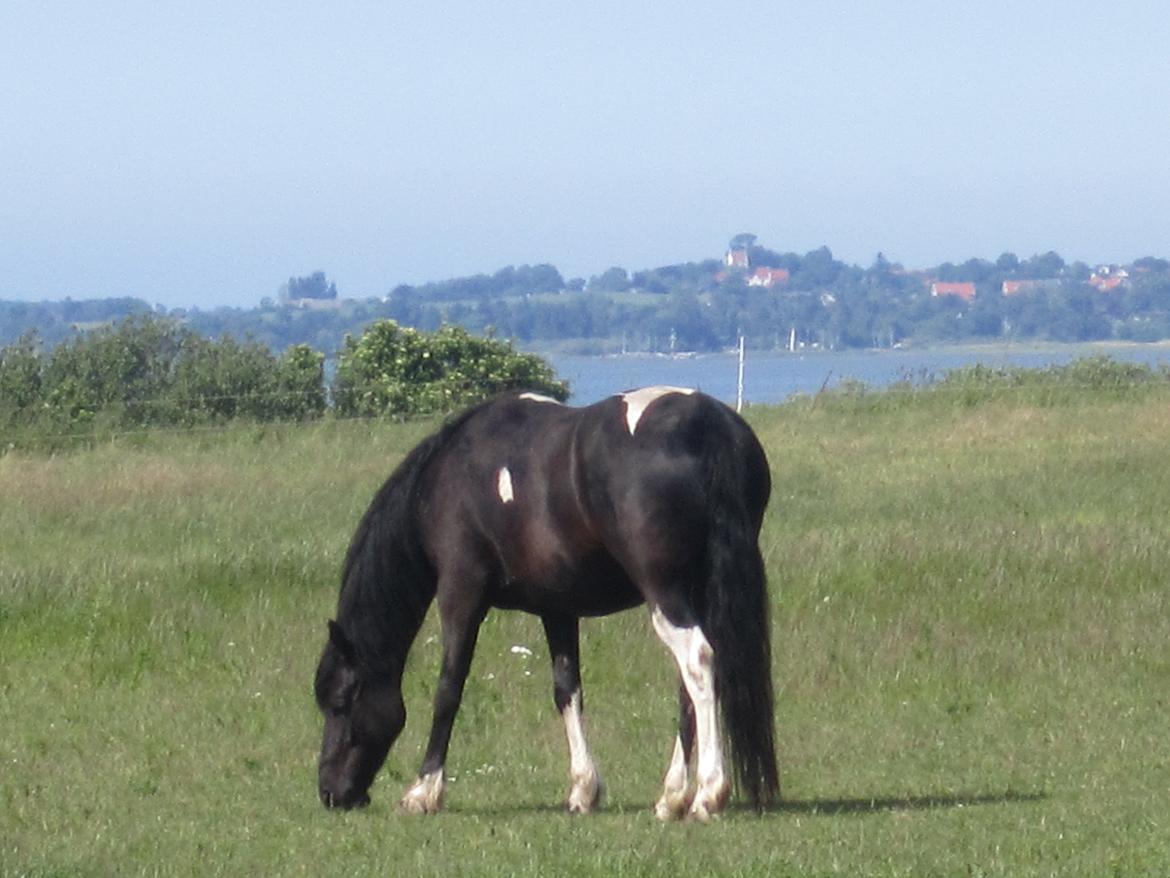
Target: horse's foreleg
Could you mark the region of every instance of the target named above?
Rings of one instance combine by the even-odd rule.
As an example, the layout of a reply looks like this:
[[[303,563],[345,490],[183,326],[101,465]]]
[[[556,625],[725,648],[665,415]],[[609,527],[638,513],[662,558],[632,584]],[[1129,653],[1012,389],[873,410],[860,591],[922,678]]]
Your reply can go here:
[[[588,748],[584,732],[579,655],[579,619],[569,616],[550,615],[542,617],[552,662],[554,689],[554,702],[564,721],[570,756],[571,785],[566,806],[571,813],[589,813],[600,803],[603,790],[602,781]]]
[[[719,731],[714,681],[714,652],[698,624],[673,624],[657,606],[652,613],[652,621],[657,634],[672,652],[687,692],[694,707],[695,721],[695,742],[698,748],[696,771],[698,786],[688,815],[703,822],[724,809],[730,794],[730,784],[725,774]]]
[[[675,742],[671,760],[664,779],[663,792],[655,807],[656,816],[661,820],[681,819],[692,804],[694,793],[689,784],[688,768],[693,750],[695,731],[695,719],[694,708],[684,684],[680,679],[679,690],[679,730]]]
[[[434,703],[432,725],[427,747],[417,779],[406,792],[399,807],[407,812],[433,814],[442,809],[445,784],[444,769],[452,728],[460,703],[467,675],[470,668],[479,627],[484,615],[481,607],[456,606],[446,607],[440,596],[440,619],[442,627],[443,657]]]

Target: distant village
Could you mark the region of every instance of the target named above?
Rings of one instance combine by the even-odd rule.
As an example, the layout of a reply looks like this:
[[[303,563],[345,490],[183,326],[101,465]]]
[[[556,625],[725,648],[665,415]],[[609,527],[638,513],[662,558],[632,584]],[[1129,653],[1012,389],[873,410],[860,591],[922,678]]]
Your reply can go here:
[[[165,309],[140,299],[68,300],[55,303],[0,302],[0,344],[10,343],[26,332],[35,332],[44,344],[55,344],[80,330],[145,311],[178,320],[209,337],[252,338],[278,351],[301,342],[329,354],[373,320],[387,318],[426,330],[453,323],[476,333],[511,339],[524,348],[583,353],[678,350],[707,351],[729,349],[742,333],[752,348],[834,349],[900,347],[1002,340],[1072,342],[1115,340],[1147,342],[1170,339],[1170,261],[1149,255],[1127,264],[1068,262],[1053,251],[1022,258],[1007,252],[992,260],[979,258],[913,270],[879,255],[866,267],[843,263],[825,246],[804,254],[761,247],[755,234],[740,233],[729,240],[720,257],[633,271],[615,265],[591,277],[565,277],[549,263],[503,267],[494,272],[414,285],[400,284],[379,295],[347,298],[323,270],[291,278],[253,308]]]

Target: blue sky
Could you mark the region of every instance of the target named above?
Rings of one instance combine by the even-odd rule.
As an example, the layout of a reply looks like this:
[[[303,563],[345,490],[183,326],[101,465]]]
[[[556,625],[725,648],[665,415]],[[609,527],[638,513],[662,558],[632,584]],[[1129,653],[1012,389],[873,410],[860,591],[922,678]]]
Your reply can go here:
[[[1055,249],[1069,260],[1116,261],[1170,253],[1170,11],[1157,2],[812,3],[566,2],[187,2],[6,2],[0,10],[0,298],[35,299],[130,295],[171,306],[255,305],[290,276],[324,269],[344,296],[380,295],[396,285],[548,261],[568,276],[596,274],[613,264],[635,269],[720,255],[729,236],[749,230],[771,249],[805,251],[827,243],[839,258],[867,265],[878,251],[909,266]]]

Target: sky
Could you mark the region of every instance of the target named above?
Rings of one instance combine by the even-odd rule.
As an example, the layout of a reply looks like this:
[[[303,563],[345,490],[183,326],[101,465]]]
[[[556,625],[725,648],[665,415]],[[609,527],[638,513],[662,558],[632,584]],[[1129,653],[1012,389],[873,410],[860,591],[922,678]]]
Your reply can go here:
[[[1170,17],[1163,0],[1111,2],[767,2],[452,0],[357,2],[77,2],[0,0],[0,300],[133,296],[170,307],[255,306],[289,278],[323,269],[345,298],[383,295],[395,286],[496,270],[510,264],[552,262],[566,278],[720,257],[733,234],[750,231],[769,249],[802,252],[826,245],[843,260],[868,266],[878,252],[909,267],[1057,250],[1068,261],[1117,262],[1170,253]]]

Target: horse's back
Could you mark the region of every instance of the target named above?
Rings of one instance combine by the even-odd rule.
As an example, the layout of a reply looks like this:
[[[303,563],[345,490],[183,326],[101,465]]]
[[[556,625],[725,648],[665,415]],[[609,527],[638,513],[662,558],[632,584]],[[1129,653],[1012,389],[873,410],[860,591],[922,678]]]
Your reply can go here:
[[[768,493],[767,463],[748,425],[725,405],[695,390],[658,387],[621,394],[578,409],[528,395],[506,395],[482,407],[461,426],[432,476],[425,504],[429,550],[436,568],[483,569],[492,604],[535,608],[564,601],[582,614],[607,613],[639,603],[650,579],[677,579],[701,568],[712,523],[711,489],[716,470],[730,462],[736,474],[732,494],[741,498],[756,531]]]
[[[700,578],[705,568],[710,536],[715,523],[731,514],[756,536],[771,489],[766,458],[750,427],[727,406],[697,391],[673,388],[651,388],[613,397],[583,411],[578,458],[585,507],[606,547],[644,592],[664,583]]]

